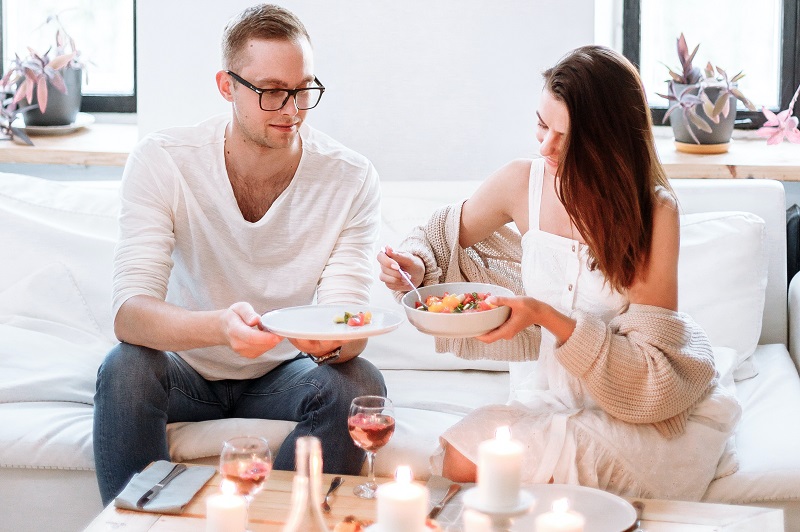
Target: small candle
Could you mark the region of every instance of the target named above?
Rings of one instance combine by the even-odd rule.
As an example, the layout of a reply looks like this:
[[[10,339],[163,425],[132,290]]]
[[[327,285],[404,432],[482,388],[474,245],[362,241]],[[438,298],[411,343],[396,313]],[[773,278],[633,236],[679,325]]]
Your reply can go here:
[[[429,494],[428,489],[423,486],[413,483],[410,467],[406,466],[399,466],[396,471],[395,481],[379,486],[377,492],[377,519],[381,532],[414,532],[423,531],[425,527]]]
[[[583,516],[576,512],[569,510],[569,501],[564,497],[553,502],[552,511],[539,515],[535,521],[535,528],[536,532],[582,532],[584,529],[585,520]]]
[[[524,447],[520,442],[511,439],[509,427],[503,426],[496,429],[496,436],[494,440],[486,440],[479,445],[478,454],[477,487],[479,496],[487,508],[498,509],[512,507],[518,504],[521,479],[521,467]]]
[[[206,532],[245,532],[247,524],[247,510],[244,498],[235,494],[235,485],[227,480],[223,480],[221,487],[221,493],[208,497],[206,504]]]
[[[486,515],[469,508],[465,508],[462,515],[463,527],[464,532],[492,532],[492,521],[490,517]]]

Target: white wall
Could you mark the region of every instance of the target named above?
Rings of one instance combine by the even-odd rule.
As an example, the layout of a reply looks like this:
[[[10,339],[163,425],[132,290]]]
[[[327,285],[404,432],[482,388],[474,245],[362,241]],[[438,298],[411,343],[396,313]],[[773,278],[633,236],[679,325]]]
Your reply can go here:
[[[543,69],[553,64],[565,51],[594,41],[594,0],[289,0],[278,2],[295,12],[306,25],[315,48],[316,74],[328,88],[319,107],[310,112],[307,122],[372,159],[383,179],[481,179],[514,157],[530,157],[537,152],[534,126]],[[138,111],[140,135],[168,126],[192,124],[218,112],[229,112],[229,106],[217,92],[214,77],[220,66],[219,40],[226,20],[255,1],[239,0],[140,0],[137,4]]]

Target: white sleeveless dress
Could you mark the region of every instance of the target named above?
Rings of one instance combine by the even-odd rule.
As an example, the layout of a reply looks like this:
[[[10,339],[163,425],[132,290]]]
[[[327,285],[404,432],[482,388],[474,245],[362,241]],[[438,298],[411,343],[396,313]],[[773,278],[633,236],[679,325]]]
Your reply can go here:
[[[543,327],[539,359],[534,362],[510,363],[510,397],[507,405],[492,405],[475,410],[440,437],[476,464],[478,443],[493,437],[497,426],[508,425],[514,437],[526,446],[523,470],[523,483],[579,484],[633,497],[699,500],[715,476],[716,468],[742,412],[736,398],[720,386],[696,407],[689,419],[685,433],[671,439],[664,438],[653,425],[627,423],[610,416],[597,405],[587,389],[556,360],[556,339]],[[577,308],[600,317],[607,323],[616,315],[627,310],[629,303],[627,295],[613,290],[599,271],[588,269],[588,248],[579,241],[540,231],[539,221],[544,169],[543,159],[532,163],[529,187],[530,230],[523,236],[522,276],[526,294],[548,303],[566,315]],[[441,474],[442,447],[431,460],[434,473]]]

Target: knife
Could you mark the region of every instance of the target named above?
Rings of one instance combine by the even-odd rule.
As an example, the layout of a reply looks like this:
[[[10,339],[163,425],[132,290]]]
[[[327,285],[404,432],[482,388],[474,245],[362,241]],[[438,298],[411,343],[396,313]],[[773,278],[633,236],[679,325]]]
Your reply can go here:
[[[167,475],[150,489],[137,501],[136,506],[139,508],[143,508],[146,504],[150,502],[158,495],[161,490],[175,478],[187,469],[187,466],[183,464],[176,464]]]
[[[462,487],[460,484],[454,483],[449,486],[449,487],[447,492],[440,502],[433,507],[427,516],[428,519],[435,519],[450,500]]]

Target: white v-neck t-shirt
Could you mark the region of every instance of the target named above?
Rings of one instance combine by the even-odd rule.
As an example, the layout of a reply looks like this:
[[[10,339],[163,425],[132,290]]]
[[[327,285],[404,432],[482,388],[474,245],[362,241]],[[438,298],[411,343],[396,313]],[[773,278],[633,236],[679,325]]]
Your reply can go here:
[[[218,310],[240,301],[250,302],[258,313],[291,306],[311,304],[315,300],[321,304],[365,304],[368,300],[380,221],[380,194],[378,173],[368,159],[304,124],[300,131],[303,147],[301,159],[292,181],[260,220],[252,223],[244,219],[234,196],[225,166],[224,151],[225,130],[230,116],[215,117],[193,127],[175,128],[149,135],[136,145],[123,172],[121,191],[120,235],[115,255],[113,281],[113,316],[127,299],[136,295],[149,295],[190,310]],[[224,346],[194,349],[177,353],[204,377],[211,380],[256,378],[296,355],[297,350],[286,340],[256,359],[246,359]]]

